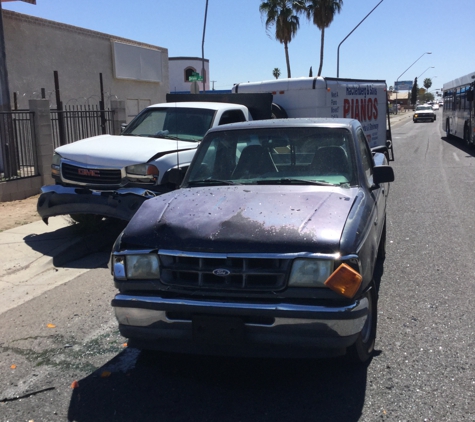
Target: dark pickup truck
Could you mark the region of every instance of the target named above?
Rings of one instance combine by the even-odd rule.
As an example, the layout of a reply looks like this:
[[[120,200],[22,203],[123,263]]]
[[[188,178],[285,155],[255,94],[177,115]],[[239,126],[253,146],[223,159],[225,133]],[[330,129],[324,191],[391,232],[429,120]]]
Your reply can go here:
[[[356,362],[366,362],[372,355],[376,335],[378,291],[373,276],[377,260],[385,257],[387,196],[394,174],[381,148],[371,150],[359,122],[351,119],[312,118],[255,121],[228,125],[211,129],[202,141],[179,189],[145,202],[116,241],[111,258],[111,266],[118,293],[112,301],[121,334],[129,339],[129,345],[136,348],[219,355],[314,357],[346,354]]]

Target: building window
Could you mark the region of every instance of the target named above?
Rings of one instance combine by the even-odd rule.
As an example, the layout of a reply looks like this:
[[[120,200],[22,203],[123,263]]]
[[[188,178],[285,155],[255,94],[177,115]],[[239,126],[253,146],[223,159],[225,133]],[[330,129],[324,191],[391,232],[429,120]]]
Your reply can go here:
[[[196,72],[196,69],[192,67],[189,67],[185,69],[185,74],[184,72],[185,78],[185,82],[189,82],[189,78]]]

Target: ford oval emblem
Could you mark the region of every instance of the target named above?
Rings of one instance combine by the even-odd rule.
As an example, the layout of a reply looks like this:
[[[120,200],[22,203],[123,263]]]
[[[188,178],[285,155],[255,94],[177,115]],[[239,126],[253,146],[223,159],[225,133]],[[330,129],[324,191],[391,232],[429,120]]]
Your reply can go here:
[[[217,276],[224,277],[229,275],[232,273],[229,270],[225,269],[214,269],[212,273]]]

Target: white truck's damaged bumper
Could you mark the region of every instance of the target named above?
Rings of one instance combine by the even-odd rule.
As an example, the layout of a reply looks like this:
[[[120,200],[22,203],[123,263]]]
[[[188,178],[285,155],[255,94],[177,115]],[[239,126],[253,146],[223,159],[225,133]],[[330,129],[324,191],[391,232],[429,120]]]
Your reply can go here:
[[[249,303],[225,301],[171,299],[154,296],[153,297],[118,294],[112,302],[121,334],[127,338],[133,338],[130,346],[140,348],[189,353],[243,356],[314,357],[343,354],[346,348],[355,342],[365,323],[368,313],[368,302],[365,297],[343,306],[317,306],[286,303]]]
[[[145,189],[135,188],[126,188],[107,191],[103,190],[99,191],[86,188],[72,187],[66,187],[59,185],[49,185],[41,187],[41,194],[38,200],[37,207],[37,211],[47,225],[49,217],[61,215],[80,214],[92,214],[129,221],[144,201],[157,195],[157,193]]]

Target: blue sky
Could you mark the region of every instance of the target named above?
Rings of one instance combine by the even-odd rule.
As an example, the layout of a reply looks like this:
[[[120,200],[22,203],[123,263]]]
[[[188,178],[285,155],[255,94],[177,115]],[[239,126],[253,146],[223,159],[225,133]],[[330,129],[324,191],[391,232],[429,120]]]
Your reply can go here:
[[[390,87],[399,76],[399,81],[429,78],[433,81],[431,91],[442,87],[443,83],[475,71],[475,61],[470,51],[475,5],[475,0],[384,0],[340,47],[340,78],[385,79]],[[17,1],[2,3],[3,10],[9,10],[98,31],[167,48],[170,57],[183,56],[201,57],[203,29],[206,0],[37,0],[35,5]],[[205,58],[210,59],[210,78],[216,89],[230,89],[234,83],[273,79],[272,70],[277,67],[281,70],[281,77],[286,77],[286,65],[283,45],[274,39],[273,32],[267,33],[259,10],[260,0],[209,0],[204,51]],[[381,0],[344,0],[342,10],[325,33],[325,52],[322,76],[337,77],[337,49],[339,44]],[[311,65],[315,76],[319,65],[320,33],[317,27],[301,17],[300,30],[289,46],[292,77],[308,76]]]

